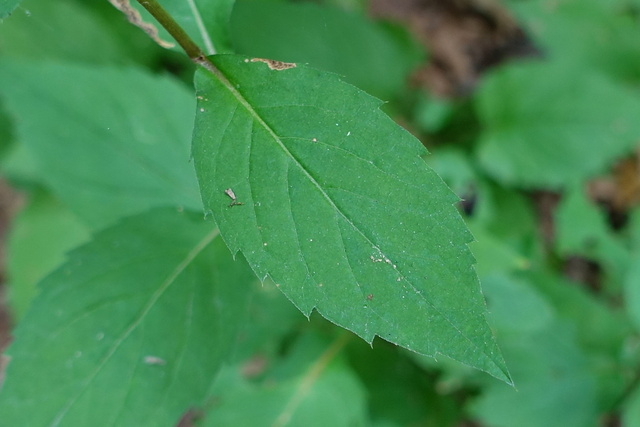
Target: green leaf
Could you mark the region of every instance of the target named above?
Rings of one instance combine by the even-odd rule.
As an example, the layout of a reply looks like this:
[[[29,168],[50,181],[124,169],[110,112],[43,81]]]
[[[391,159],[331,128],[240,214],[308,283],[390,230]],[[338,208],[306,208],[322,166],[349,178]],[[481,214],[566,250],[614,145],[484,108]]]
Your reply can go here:
[[[524,427],[571,426],[577,427],[595,425],[600,396],[592,359],[594,350],[585,350],[576,327],[581,324],[563,316],[546,294],[536,287],[544,278],[524,274],[514,275],[495,275],[484,280],[491,321],[501,342],[501,346],[510,367],[517,390],[495,382],[484,382],[481,395],[467,407],[485,425],[500,427],[520,426]],[[552,285],[561,292],[568,284],[556,281]],[[568,309],[577,308],[568,297],[564,301]],[[613,365],[609,359],[599,359],[600,364]],[[592,312],[601,319],[598,310]],[[609,372],[608,377],[619,375]]]
[[[555,243],[560,254],[565,255],[580,255],[598,261],[604,267],[606,276],[611,277],[616,286],[622,281],[631,260],[627,248],[616,237],[610,229],[604,214],[592,201],[588,200],[582,188],[578,187],[569,189],[559,204],[555,213],[556,235]]]
[[[513,6],[519,17],[519,21],[525,25],[530,35],[534,37],[536,44],[544,50],[545,56],[573,63],[582,68],[587,67],[599,70],[615,78],[638,82],[640,78],[640,57],[629,53],[640,50],[640,37],[638,37],[637,23],[630,4],[618,4],[614,1],[603,2],[598,0],[565,0],[551,6],[543,0],[523,2],[514,2]],[[581,33],[580,37],[574,36]]]
[[[597,250],[598,246],[611,237],[604,213],[597,208],[586,196],[581,186],[574,186],[565,193],[555,212],[555,223],[557,231],[556,240],[556,245],[560,254],[579,254],[593,257]]]
[[[422,130],[428,133],[435,133],[442,130],[448,125],[455,113],[456,103],[448,99],[442,99],[435,96],[428,97],[423,92],[418,95],[417,105],[415,106],[414,120],[417,126]]]
[[[22,0],[0,0],[0,19],[2,19],[10,15],[20,2]]]
[[[162,49],[152,50],[152,43],[146,35],[142,34],[130,25],[113,32],[115,24],[110,26],[107,17],[113,21],[114,15],[122,22],[121,14],[109,5],[110,9],[97,11],[90,2],[82,2],[66,0],[24,0],[20,9],[9,19],[0,25],[0,52],[3,56],[17,58],[72,60],[80,62],[97,64],[143,62]],[[126,43],[120,42],[125,37]]]
[[[40,169],[33,158],[32,154],[24,144],[14,143],[7,152],[5,158],[2,158],[1,169],[2,176],[8,179],[15,187],[29,187],[32,185],[38,186],[43,184],[45,180],[42,176]]]
[[[296,343],[290,354],[276,364],[260,383],[255,384],[242,377],[238,367],[222,371],[214,386],[212,397],[215,405],[206,418],[203,426],[220,427],[251,426],[304,426],[308,427],[341,426],[366,426],[365,391],[355,375],[338,355],[348,335],[343,335],[328,345],[322,340],[311,335],[306,335]]]
[[[69,250],[88,239],[89,233],[86,227],[65,206],[45,192],[41,191],[34,191],[30,196],[29,204],[14,218],[8,241],[7,260],[7,273],[9,278],[8,299],[14,315],[17,320],[23,316],[26,309],[37,292],[36,284],[49,273],[63,262],[65,253]]]
[[[542,241],[538,238],[539,228],[538,219],[535,214],[534,207],[530,197],[517,190],[499,186],[494,183],[485,180],[480,180],[476,184],[478,188],[477,201],[474,207],[472,220],[479,227],[483,228],[495,238],[501,241],[529,260],[533,260],[539,257],[542,250]]]
[[[640,250],[640,206],[638,206],[633,209],[629,211],[629,215],[628,224],[625,231],[627,245],[632,248],[635,252]]]
[[[634,370],[638,363],[634,362],[632,367],[626,366],[622,358],[628,358],[630,351],[625,350],[633,330],[628,318],[622,311],[600,298],[596,298],[593,294],[557,275],[543,274],[533,271],[526,279],[542,293],[547,301],[553,305],[558,316],[573,329],[575,336],[589,361],[592,376],[598,381],[598,396],[601,409],[608,408],[616,402],[630,375],[630,370]]]
[[[42,64],[35,66],[5,61],[0,66],[0,95],[4,96],[7,109],[21,120],[16,120],[17,136],[27,146],[39,166],[40,175],[62,201],[91,226],[100,227],[122,217],[147,210],[152,207],[171,205],[201,210],[201,203],[193,166],[189,162],[189,142],[193,117],[193,100],[187,89],[167,77],[156,77],[131,68],[90,67],[70,65]]]
[[[632,258],[633,259],[630,263],[630,267],[625,278],[624,285],[626,307],[630,318],[637,331],[640,330],[640,285],[639,287],[640,279],[640,252],[636,252]]]
[[[503,344],[506,359],[513,370],[513,378],[517,385],[517,390],[498,383],[488,384],[479,398],[469,408],[482,424],[497,427],[580,427],[596,425],[597,418],[594,380],[589,371],[585,355],[577,345],[571,331],[572,325],[557,322],[536,333],[515,336]]]
[[[487,171],[504,184],[537,187],[557,188],[592,176],[601,172],[621,156],[631,151],[640,137],[640,103],[628,88],[619,86],[600,75],[581,68],[568,66],[561,62],[526,62],[507,66],[490,75],[478,91],[477,106],[484,129],[479,145],[479,160]]]
[[[249,358],[259,354],[261,358],[274,354],[280,354],[283,337],[290,337],[291,331],[299,329],[301,322],[308,324],[308,319],[304,318],[300,313],[270,280],[262,283],[256,283],[249,306],[249,318],[243,329],[239,334],[242,338],[234,352],[234,360],[240,360]]]
[[[627,399],[624,405],[622,415],[623,425],[626,427],[640,427],[640,389],[637,385],[635,389]]]
[[[611,352],[618,351],[626,337],[631,331],[631,327],[621,311],[612,309],[604,302],[596,298],[581,288],[561,277],[539,272],[532,272],[528,280],[536,286],[554,306],[559,315],[575,325],[579,340],[584,347],[594,349],[599,347]]]
[[[330,74],[302,66],[278,70],[269,68],[275,65],[226,55],[211,58],[220,71],[199,70],[196,75],[198,103],[193,153],[206,211],[211,211],[231,252],[242,251],[260,279],[268,275],[307,317],[314,308],[324,317],[371,342],[376,335],[417,352],[433,356],[440,352],[509,382],[508,373],[485,318],[485,307],[468,244],[472,238],[453,204],[458,200],[421,158],[426,152],[420,143],[379,110],[381,102]]]
[[[470,245],[473,253],[477,260],[477,270],[480,277],[484,283],[484,278],[492,274],[511,271],[528,269],[530,266],[530,261],[501,240],[488,233],[486,229],[476,223],[472,222],[468,224],[477,240]]]
[[[0,162],[4,163],[8,155],[15,146],[14,142],[14,129],[13,124],[6,110],[1,98],[0,99]]]
[[[195,42],[208,54],[221,53],[227,53],[231,51],[231,46],[229,34],[229,21],[235,0],[160,0],[158,1]],[[156,22],[144,8],[135,2],[131,2],[141,13],[147,23],[152,23],[156,26]],[[173,40],[169,34],[161,27],[157,26],[162,40],[166,41]]]
[[[0,399],[0,418],[5,425],[92,425],[98,422],[102,426],[172,426],[189,406],[201,404],[216,373],[235,340],[236,327],[241,323],[252,275],[244,262],[232,260],[216,231],[198,215],[180,213],[165,208],[130,218],[96,235],[91,243],[73,252],[66,264],[42,282],[40,294],[15,332],[15,340],[8,352],[10,360]]]
[[[373,349],[363,341],[352,340],[348,347],[348,357],[351,365],[366,386],[371,426],[453,426],[462,416],[463,407],[452,402],[453,396],[443,391],[437,382],[441,377],[434,372],[443,370],[441,362],[451,360],[440,356],[437,362],[431,358],[413,353],[387,343],[382,343]],[[419,362],[424,360],[429,362],[428,373]],[[467,366],[463,367],[486,378],[482,373]]]
[[[516,336],[529,333],[537,333],[548,328],[554,322],[556,317],[554,308],[545,298],[543,294],[530,285],[528,281],[503,273],[497,273],[483,278],[483,286],[485,290],[492,323],[494,327],[503,333],[508,332]]]
[[[390,30],[360,15],[321,5],[305,3],[238,1],[231,16],[231,34],[236,52],[249,56],[268,58],[291,62],[307,63],[312,66],[344,76],[345,80],[374,95],[386,100],[394,99],[406,86],[409,75],[422,59],[423,53],[407,40],[402,40]]]
[[[474,182],[476,179],[475,172],[471,163],[463,151],[453,148],[444,148],[435,151],[425,159],[428,164],[445,182],[459,197],[464,198],[474,187]]]

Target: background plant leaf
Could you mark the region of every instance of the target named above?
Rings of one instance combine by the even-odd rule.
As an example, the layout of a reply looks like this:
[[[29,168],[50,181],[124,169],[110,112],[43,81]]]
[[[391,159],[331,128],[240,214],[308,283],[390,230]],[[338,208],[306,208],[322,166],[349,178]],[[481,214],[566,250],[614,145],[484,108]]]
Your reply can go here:
[[[484,128],[478,147],[479,160],[486,170],[504,184],[534,187],[559,188],[602,172],[616,160],[633,149],[640,135],[640,122],[636,119],[640,113],[640,101],[628,89],[594,72],[569,66],[562,62],[536,62],[507,65],[488,76],[478,93],[477,108]]]
[[[314,67],[339,74],[348,82],[386,101],[396,98],[403,92],[410,74],[424,57],[424,52],[403,33],[374,22],[364,16],[324,5],[307,3],[263,2],[246,0],[236,2],[231,19],[231,34],[235,52],[246,55],[308,64]]]
[[[242,260],[233,261],[210,223],[204,222],[201,216],[160,209],[128,219],[96,235],[91,242],[71,254],[67,263],[42,282],[41,291],[15,333],[15,340],[8,352],[11,359],[0,398],[0,419],[8,425],[90,425],[99,420],[100,425],[172,426],[188,407],[202,402],[215,374],[236,340],[236,331],[242,322],[253,274]]]
[[[604,2],[596,0],[565,0],[551,6],[543,0],[536,0],[524,2],[513,2],[510,6],[527,29],[529,34],[534,37],[538,46],[543,50],[546,57],[569,62],[581,68],[594,68],[618,79],[638,82],[640,78],[640,57],[628,53],[640,50],[640,39],[633,13],[627,13],[635,7],[629,2]]]
[[[0,0],[0,19],[2,19],[10,15],[20,2],[22,0]]]
[[[211,59],[220,70],[216,75],[201,69],[195,75],[198,101],[193,153],[206,211],[211,211],[231,252],[241,250],[260,279],[269,275],[304,314],[309,315],[314,308],[326,318],[371,342],[376,335],[415,351],[433,356],[440,352],[509,382],[508,373],[484,317],[485,307],[467,243],[473,239],[453,205],[458,199],[420,157],[426,153],[422,145],[380,111],[380,102],[333,75],[299,65],[285,70],[272,70],[269,64],[226,54]],[[233,205],[227,190],[231,188],[239,204]]]
[[[610,228],[605,213],[589,199],[582,188],[568,188],[555,213],[556,235],[555,244],[560,255],[567,256],[583,256],[587,259],[596,261],[606,268],[606,277],[618,287],[622,281],[631,262],[631,254]]]
[[[640,426],[640,390],[636,389],[629,397],[625,403],[623,408],[622,419],[623,425],[627,427],[636,427]]]
[[[205,418],[204,426],[228,427],[239,426],[337,426],[359,426],[366,425],[366,410],[364,390],[357,377],[338,352],[341,348],[341,341],[345,341],[345,336],[339,337],[332,343],[308,333],[297,340],[287,354],[270,367],[269,372],[257,381],[242,376],[242,366],[234,366],[223,370],[217,379],[212,390],[211,399],[215,404]]]
[[[231,49],[229,38],[229,20],[235,0],[159,0],[159,2],[187,33],[207,54],[220,53],[228,53]],[[132,5],[140,11],[146,22],[156,23],[149,13],[137,3],[132,1]],[[169,34],[163,28],[158,25],[158,29],[162,39],[166,41],[173,40]],[[176,44],[176,49],[181,49]]]
[[[193,116],[193,99],[186,88],[168,77],[158,77],[130,68],[94,67],[43,63],[35,67],[26,63],[4,61],[0,66],[0,94],[4,99],[8,111],[21,120],[16,121],[17,136],[27,147],[37,163],[39,175],[61,200],[92,227],[101,227],[121,217],[144,211],[155,206],[179,206],[200,210],[202,206],[193,167],[189,162],[189,145]]]
[[[88,3],[71,0],[24,0],[19,9],[8,19],[0,24],[0,54],[8,58],[71,60],[83,63],[106,64],[140,63],[149,64],[156,60],[165,50],[156,46],[146,35],[139,31],[123,19],[122,14],[105,1]]]
[[[8,238],[7,263],[7,274],[9,278],[8,295],[8,301],[15,319],[21,319],[34,296],[37,294],[36,284],[63,262],[65,253],[69,250],[88,240],[89,232],[86,226],[71,212],[61,203],[42,189],[31,192],[29,203],[13,220],[13,224]]]
[[[503,346],[505,357],[513,371],[513,377],[518,389],[507,387],[502,384],[488,384],[479,398],[470,406],[470,410],[483,424],[499,427],[515,426],[530,427],[578,427],[597,424],[597,416],[595,405],[595,386],[584,353],[576,344],[570,325],[557,322],[535,332],[528,332],[512,339],[506,339]],[[512,311],[511,315],[517,317],[518,313]]]
[[[640,330],[640,285],[639,287],[640,279],[640,252],[636,252],[632,258],[627,276],[624,281],[626,306],[630,319],[633,323],[637,331]]]

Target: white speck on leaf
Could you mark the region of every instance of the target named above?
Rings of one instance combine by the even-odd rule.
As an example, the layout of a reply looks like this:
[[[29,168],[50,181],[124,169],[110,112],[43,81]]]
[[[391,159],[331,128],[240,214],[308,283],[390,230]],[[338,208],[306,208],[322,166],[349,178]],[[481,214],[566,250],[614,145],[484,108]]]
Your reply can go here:
[[[145,356],[144,359],[144,363],[148,364],[149,365],[165,365],[166,361],[165,360],[155,356]]]

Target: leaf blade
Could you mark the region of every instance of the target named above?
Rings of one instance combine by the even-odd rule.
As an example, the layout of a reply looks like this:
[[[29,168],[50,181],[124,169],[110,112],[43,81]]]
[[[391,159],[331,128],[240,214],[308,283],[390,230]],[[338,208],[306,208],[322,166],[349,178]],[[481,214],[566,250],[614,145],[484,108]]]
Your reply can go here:
[[[636,119],[640,109],[640,104],[627,88],[596,72],[569,64],[565,61],[556,60],[547,62],[526,62],[504,66],[489,75],[479,90],[477,98],[477,107],[484,130],[480,138],[477,151],[478,160],[485,170],[504,184],[535,188],[541,187],[558,189],[601,173],[618,159],[633,150],[640,135],[640,128]]]
[[[364,16],[348,12],[334,6],[310,3],[260,2],[246,1],[236,1],[231,18],[231,35],[235,53],[307,64],[314,67],[339,74],[346,81],[382,99],[388,100],[397,98],[405,89],[405,82],[422,60],[423,50],[411,45],[408,40],[402,42],[385,27]]]
[[[193,167],[189,162],[189,137],[191,130],[193,100],[183,86],[166,77],[155,77],[134,68],[97,67],[48,63],[34,67],[26,63],[6,61],[0,67],[0,91],[10,112],[21,118],[17,123],[17,133],[38,163],[40,176],[69,207],[91,226],[98,228],[125,216],[135,214],[159,206],[181,206],[196,210],[202,208]],[[137,97],[130,96],[134,89]]]
[[[171,425],[189,406],[201,403],[213,377],[232,345],[239,320],[251,274],[242,263],[232,261],[214,229],[195,215],[180,214],[168,208],[129,219],[98,234],[90,244],[75,251],[66,264],[43,282],[42,292],[16,331],[16,339],[8,352],[12,358],[0,399],[1,418],[12,425],[24,425],[25,417],[35,425],[84,425],[100,418],[102,425]],[[211,267],[211,256],[218,263]]]
[[[16,7],[17,7],[21,0],[0,0],[0,19],[2,19],[10,15]]]
[[[7,269],[10,280],[8,288],[8,300],[14,317],[16,321],[22,317],[33,298],[37,293],[37,283],[61,264],[67,251],[88,240],[89,231],[65,206],[45,192],[35,190],[31,195],[29,203],[14,219],[14,225],[8,240]]]
[[[484,317],[484,304],[467,244],[472,238],[453,205],[457,199],[420,157],[427,152],[420,144],[379,110],[380,102],[330,74],[300,66],[277,71],[272,63],[227,55],[211,57],[219,72],[200,70],[196,76],[198,103],[193,153],[206,211],[211,211],[231,252],[242,251],[259,277],[271,276],[291,301],[307,316],[314,308],[326,318],[371,342],[376,335],[418,352],[433,356],[441,352],[509,382],[507,371]],[[234,205],[224,191],[231,187],[241,205]]]
[[[187,33],[203,50],[207,54],[231,52],[231,44],[229,32],[229,21],[235,0],[188,0],[184,1],[170,0],[160,0],[159,2]],[[145,18],[145,22],[155,22],[143,7],[134,3],[133,5]],[[158,28],[162,40],[168,40],[173,39],[163,27]]]
[[[355,374],[344,362],[344,358],[340,351],[349,335],[340,336],[332,343],[326,342],[318,337],[308,333],[298,339],[285,357],[281,357],[272,361],[273,365],[260,381],[249,381],[241,376],[241,367],[234,366],[222,370],[212,388],[212,397],[218,404],[207,414],[202,426],[232,426],[236,425],[269,426],[303,425],[308,426],[338,426],[365,425],[367,420],[364,388]],[[247,400],[252,402],[251,408],[246,407]]]

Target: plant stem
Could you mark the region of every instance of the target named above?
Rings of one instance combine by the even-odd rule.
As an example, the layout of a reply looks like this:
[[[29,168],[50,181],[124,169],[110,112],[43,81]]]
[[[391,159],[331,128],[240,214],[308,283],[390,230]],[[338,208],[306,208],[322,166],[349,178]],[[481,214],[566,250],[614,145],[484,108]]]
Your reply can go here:
[[[161,24],[178,43],[189,57],[197,63],[201,63],[206,57],[202,50],[200,48],[189,36],[175,20],[166,11],[156,0],[137,0],[139,4],[143,7]]]

